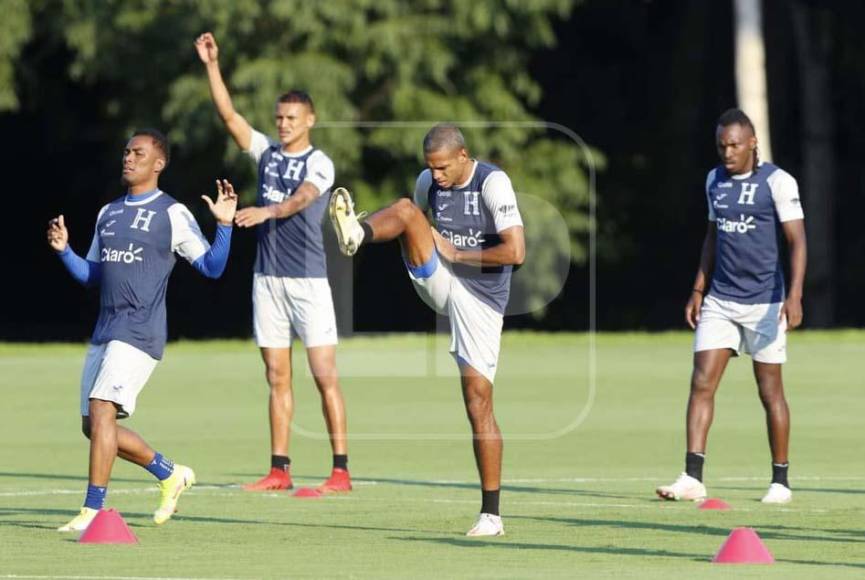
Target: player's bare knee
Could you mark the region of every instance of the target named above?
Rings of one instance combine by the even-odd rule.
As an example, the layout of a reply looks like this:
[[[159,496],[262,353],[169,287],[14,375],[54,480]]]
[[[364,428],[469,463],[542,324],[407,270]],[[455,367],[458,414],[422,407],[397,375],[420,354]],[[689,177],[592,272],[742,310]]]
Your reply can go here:
[[[266,371],[266,379],[271,390],[284,390],[290,388],[291,380],[291,370],[280,366],[267,366]]]
[[[472,422],[484,422],[493,420],[493,409],[491,397],[479,396],[472,396],[467,398],[466,403],[466,410],[469,417]]]
[[[692,375],[691,382],[691,394],[694,395],[704,397],[712,397],[717,387],[717,380],[708,373],[699,368],[695,368]]]

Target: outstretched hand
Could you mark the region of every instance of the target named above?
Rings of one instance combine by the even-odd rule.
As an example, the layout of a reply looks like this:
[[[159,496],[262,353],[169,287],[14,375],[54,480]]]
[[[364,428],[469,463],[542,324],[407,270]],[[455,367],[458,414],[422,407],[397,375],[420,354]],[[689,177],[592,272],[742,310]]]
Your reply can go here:
[[[217,193],[217,197],[215,202],[205,195],[200,196],[207,204],[212,214],[220,225],[232,226],[237,206],[237,196],[233,189],[233,185],[226,179],[220,180],[216,179]]]
[[[196,49],[201,61],[205,64],[216,63],[218,60],[218,47],[215,38],[212,33],[207,32],[202,34],[196,39],[195,44]]]
[[[62,214],[55,218],[49,221],[49,226],[47,232],[47,239],[51,248],[58,252],[61,252],[65,250],[68,244],[68,231],[65,226],[64,217]]]

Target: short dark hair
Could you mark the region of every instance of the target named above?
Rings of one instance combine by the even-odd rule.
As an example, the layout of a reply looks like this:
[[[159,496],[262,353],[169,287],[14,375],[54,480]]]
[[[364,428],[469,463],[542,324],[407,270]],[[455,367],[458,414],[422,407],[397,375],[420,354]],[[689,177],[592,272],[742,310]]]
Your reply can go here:
[[[717,126],[726,127],[731,125],[738,124],[750,128],[753,133],[756,134],[754,126],[751,120],[745,112],[737,108],[730,108],[721,114],[718,120]]]
[[[132,137],[141,136],[147,136],[151,138],[155,147],[161,151],[165,160],[165,166],[168,166],[170,159],[170,144],[167,137],[159,130],[152,128],[146,128],[142,129],[134,130]]]
[[[279,96],[276,103],[302,103],[307,105],[311,113],[315,114],[315,108],[312,100],[309,94],[302,90],[293,89]]]
[[[444,149],[451,150],[456,150],[466,148],[465,138],[459,128],[453,124],[443,123],[435,126],[429,130],[423,141],[423,150],[425,154]]]

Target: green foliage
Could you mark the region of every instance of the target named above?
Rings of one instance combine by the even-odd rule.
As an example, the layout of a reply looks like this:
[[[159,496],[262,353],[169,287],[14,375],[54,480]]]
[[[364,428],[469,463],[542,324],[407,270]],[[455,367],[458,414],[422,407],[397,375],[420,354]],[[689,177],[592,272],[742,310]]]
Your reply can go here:
[[[154,125],[166,127],[178,150],[179,163],[221,150],[222,160],[248,199],[254,189],[254,170],[228,138],[210,101],[205,74],[192,45],[197,35],[210,29],[220,46],[220,63],[237,109],[257,129],[271,133],[274,97],[292,87],[307,89],[315,100],[320,125],[313,140],[335,160],[338,182],[358,192],[360,208],[373,209],[411,191],[422,164],[420,141],[428,127],[439,121],[454,121],[464,126],[473,155],[499,163],[511,176],[517,189],[542,197],[562,214],[571,240],[567,248],[576,263],[586,260],[589,221],[588,153],[561,134],[544,129],[530,110],[540,101],[541,89],[527,68],[531,52],[555,45],[553,21],[570,15],[574,0],[415,0],[330,0],[323,2],[236,0],[68,0],[61,3],[44,1],[31,4],[32,17],[55,24],[45,30],[60,30],[71,53],[68,74],[71,81],[103,89],[105,117],[119,127]],[[30,37],[28,4],[22,0],[9,3],[12,17],[0,25],[10,33],[0,39],[0,81],[9,76],[22,42]],[[14,108],[17,103],[9,82],[0,89],[0,107]],[[543,231],[529,233],[530,242],[544,244]]]

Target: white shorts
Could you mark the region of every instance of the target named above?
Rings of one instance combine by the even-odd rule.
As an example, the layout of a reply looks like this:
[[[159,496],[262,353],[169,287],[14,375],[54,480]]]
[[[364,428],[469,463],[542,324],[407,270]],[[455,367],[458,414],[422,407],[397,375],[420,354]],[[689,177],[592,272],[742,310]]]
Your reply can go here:
[[[254,277],[253,296],[254,335],[258,346],[268,348],[290,348],[294,337],[299,337],[306,348],[337,344],[337,330],[334,310],[330,287],[327,278],[295,278],[271,276],[256,273]]]
[[[124,342],[113,340],[100,345],[91,344],[88,348],[81,381],[80,411],[82,416],[89,416],[89,399],[97,399],[113,402],[119,406],[118,418],[130,417],[135,411],[137,397],[148,380],[158,361],[146,353]]]
[[[418,294],[423,301],[438,313],[449,317],[451,332],[450,352],[454,355],[458,362],[463,361],[493,383],[497,368],[503,322],[503,315],[473,294],[452,271],[448,263],[434,254],[437,264],[434,271],[429,276],[421,277],[417,276],[409,269],[409,275]]]
[[[748,305],[718,299],[710,295],[703,301],[694,341],[694,352],[719,349],[733,349],[737,355],[741,352],[751,355],[754,361],[766,363],[781,364],[786,362],[786,319],[779,319],[782,303]]]

